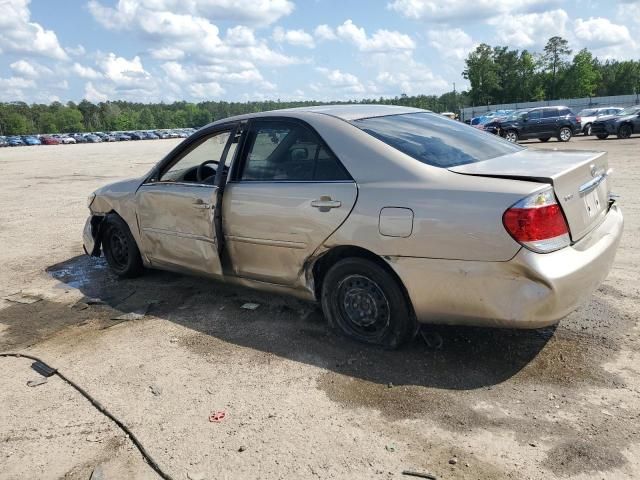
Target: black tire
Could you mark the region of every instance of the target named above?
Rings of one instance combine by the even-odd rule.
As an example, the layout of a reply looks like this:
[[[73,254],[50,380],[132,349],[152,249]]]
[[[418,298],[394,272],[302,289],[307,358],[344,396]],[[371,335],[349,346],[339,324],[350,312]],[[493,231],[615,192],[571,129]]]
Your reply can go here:
[[[372,261],[355,257],[341,260],[331,267],[323,280],[321,298],[322,309],[331,327],[338,330],[347,337],[364,343],[379,345],[391,349],[395,349],[412,339],[417,331],[417,325],[409,302],[397,280],[383,268]]]
[[[592,133],[591,132],[592,127],[591,123],[586,124],[583,129],[583,134],[586,136],[591,136]]]
[[[136,243],[127,224],[122,218],[114,214],[110,214],[104,221],[101,239],[105,257],[110,268],[115,274],[122,278],[131,278],[136,277],[142,274],[144,269],[140,253]]]
[[[566,127],[561,127],[558,132],[558,141],[562,142],[566,142],[570,141],[572,136],[572,132],[571,128],[564,126]]]
[[[600,134],[596,135],[597,138],[601,140],[603,140],[607,138],[608,138],[609,134]]]
[[[518,132],[515,130],[506,130],[504,134],[504,138],[508,141],[512,143],[517,143],[519,136],[518,137]]]
[[[617,134],[618,139],[626,139],[630,138],[633,132],[632,126],[628,124],[624,124],[619,127]]]
[[[550,137],[546,137],[542,138],[539,138],[540,141],[544,143],[545,142],[549,141],[550,139]]]

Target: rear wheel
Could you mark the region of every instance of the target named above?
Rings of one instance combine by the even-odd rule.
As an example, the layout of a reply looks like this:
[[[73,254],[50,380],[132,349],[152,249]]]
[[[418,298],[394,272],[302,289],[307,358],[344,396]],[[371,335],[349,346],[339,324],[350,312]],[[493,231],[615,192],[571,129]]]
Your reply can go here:
[[[572,135],[572,132],[570,128],[566,127],[562,127],[559,131],[558,136],[558,140],[562,142],[567,142],[571,139]]]
[[[542,142],[546,142],[550,140],[550,137],[546,137],[538,139]]]
[[[417,331],[415,320],[408,302],[397,280],[378,264],[362,258],[348,258],[339,261],[328,270],[322,285],[321,300],[323,311],[331,327],[338,329],[346,336],[361,342],[379,345],[389,348],[396,348],[411,339]]]
[[[603,140],[607,138],[608,138],[609,135],[607,134],[600,134],[596,135],[598,139]]]
[[[117,275],[123,278],[132,278],[140,275],[143,271],[143,265],[140,253],[136,243],[126,223],[122,218],[112,213],[105,220],[104,229],[102,237],[102,244],[107,262],[111,270]]]
[[[518,133],[514,130],[507,130],[505,133],[504,138],[508,141],[512,143],[516,143],[518,140]]]
[[[627,139],[631,137],[632,133],[632,129],[631,125],[628,124],[624,124],[620,126],[620,127],[617,134],[617,137],[621,139]]]

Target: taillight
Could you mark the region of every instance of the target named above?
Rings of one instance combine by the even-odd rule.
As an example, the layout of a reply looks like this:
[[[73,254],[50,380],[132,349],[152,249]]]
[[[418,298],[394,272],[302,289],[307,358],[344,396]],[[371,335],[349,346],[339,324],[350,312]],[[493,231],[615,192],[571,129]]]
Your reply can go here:
[[[541,191],[523,199],[504,212],[503,217],[503,223],[505,228],[514,239],[525,247],[535,252],[546,253],[566,247],[570,244],[570,240],[568,228],[560,206],[556,200],[552,188]]]
[[[576,121],[579,123],[581,123],[581,118],[580,116],[576,116]]]

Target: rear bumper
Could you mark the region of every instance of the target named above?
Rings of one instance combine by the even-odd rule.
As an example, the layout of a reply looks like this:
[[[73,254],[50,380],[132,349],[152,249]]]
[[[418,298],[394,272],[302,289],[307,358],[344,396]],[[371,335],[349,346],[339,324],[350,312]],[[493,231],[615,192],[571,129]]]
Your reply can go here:
[[[522,248],[512,260],[505,262],[483,262],[397,257],[391,259],[390,264],[398,274],[407,289],[419,323],[468,325],[518,328],[537,328],[555,324],[585,301],[606,277],[612,265],[623,230],[623,219],[621,211],[614,205],[600,225],[573,246],[548,254],[538,254]]]

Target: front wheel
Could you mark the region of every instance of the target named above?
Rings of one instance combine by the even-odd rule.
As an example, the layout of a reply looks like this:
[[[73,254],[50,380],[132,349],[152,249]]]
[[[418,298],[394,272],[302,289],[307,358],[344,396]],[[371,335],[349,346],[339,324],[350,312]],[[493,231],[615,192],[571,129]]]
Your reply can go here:
[[[631,137],[632,133],[632,128],[631,126],[627,124],[623,124],[619,129],[617,135],[618,138],[623,139],[627,139]]]
[[[514,130],[509,130],[505,132],[504,138],[508,141],[512,143],[516,143],[518,140],[518,133]]]
[[[143,271],[143,264],[139,250],[126,222],[119,216],[112,214],[104,220],[102,240],[102,244],[107,262],[111,270],[120,277],[125,278],[132,278],[141,275]]]
[[[364,343],[374,344],[393,349],[410,340],[417,331],[416,323],[410,306],[397,280],[383,268],[372,261],[360,258],[347,258],[336,263],[327,273],[322,285],[321,300],[323,311],[331,327],[337,329],[346,336]]]
[[[607,134],[600,134],[596,135],[598,139],[603,140],[607,138],[608,138],[609,135]]]
[[[571,139],[572,135],[572,132],[570,128],[566,127],[562,127],[559,131],[558,136],[558,140],[562,142],[567,142]]]

